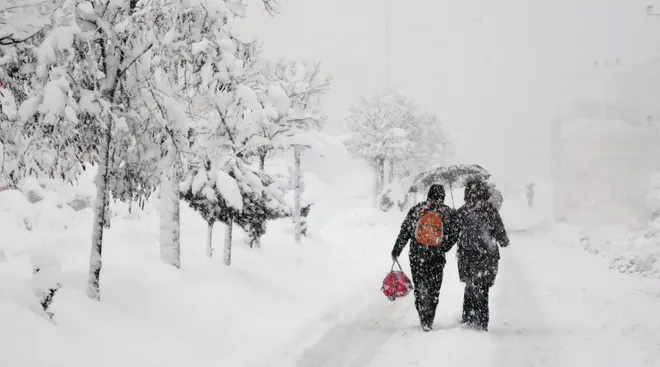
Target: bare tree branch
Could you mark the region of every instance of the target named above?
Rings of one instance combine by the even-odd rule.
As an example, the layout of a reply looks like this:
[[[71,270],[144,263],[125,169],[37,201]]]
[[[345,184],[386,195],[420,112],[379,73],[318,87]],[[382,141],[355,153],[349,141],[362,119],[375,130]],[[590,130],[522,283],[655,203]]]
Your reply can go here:
[[[0,37],[0,46],[6,46],[15,45],[29,41],[43,31],[43,28],[26,38],[21,39],[15,38],[13,33]]]
[[[262,0],[262,2],[267,13],[272,16],[279,14],[279,8],[278,10],[279,0]]]

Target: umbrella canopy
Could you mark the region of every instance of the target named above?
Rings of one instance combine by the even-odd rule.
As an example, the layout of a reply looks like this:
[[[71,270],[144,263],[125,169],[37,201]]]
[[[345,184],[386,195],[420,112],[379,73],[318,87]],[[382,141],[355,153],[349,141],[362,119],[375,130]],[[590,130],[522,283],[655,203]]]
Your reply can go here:
[[[491,176],[489,172],[479,165],[461,165],[463,164],[444,167],[439,167],[422,173],[417,176],[409,190],[409,192],[418,192],[421,188],[430,186],[434,184],[440,184],[449,186],[449,187],[453,205],[453,193],[450,189],[457,187],[464,186],[467,181],[474,179],[487,180]]]
[[[439,184],[448,185],[452,187],[460,186],[464,186],[466,182],[472,179],[477,179],[486,180],[492,175],[480,166],[475,164],[473,165],[455,165],[447,167],[439,167],[419,174],[415,179],[412,186],[417,190],[422,187],[427,187],[433,184]]]

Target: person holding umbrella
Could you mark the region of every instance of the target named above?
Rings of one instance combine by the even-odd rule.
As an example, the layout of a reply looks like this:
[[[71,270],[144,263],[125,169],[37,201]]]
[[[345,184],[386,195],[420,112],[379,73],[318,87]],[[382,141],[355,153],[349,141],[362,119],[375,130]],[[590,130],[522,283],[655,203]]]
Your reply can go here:
[[[448,235],[446,245],[450,248],[457,243],[457,256],[459,275],[461,282],[465,283],[462,319],[463,324],[476,330],[487,331],[489,322],[489,290],[494,284],[498,270],[500,255],[498,246],[505,247],[509,245],[509,240],[503,223],[497,209],[489,202],[490,196],[488,184],[480,180],[471,180],[466,183],[464,194],[465,204],[457,210],[448,227],[453,229]]]

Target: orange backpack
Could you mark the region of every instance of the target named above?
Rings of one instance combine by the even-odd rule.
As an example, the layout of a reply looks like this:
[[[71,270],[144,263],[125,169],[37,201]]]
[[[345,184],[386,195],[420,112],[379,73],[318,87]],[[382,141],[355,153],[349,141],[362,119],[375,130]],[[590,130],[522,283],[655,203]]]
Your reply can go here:
[[[446,214],[439,208],[435,211],[428,206],[420,210],[420,218],[418,222],[415,237],[416,241],[420,244],[427,246],[438,246],[442,241],[444,230],[444,224],[446,220]]]

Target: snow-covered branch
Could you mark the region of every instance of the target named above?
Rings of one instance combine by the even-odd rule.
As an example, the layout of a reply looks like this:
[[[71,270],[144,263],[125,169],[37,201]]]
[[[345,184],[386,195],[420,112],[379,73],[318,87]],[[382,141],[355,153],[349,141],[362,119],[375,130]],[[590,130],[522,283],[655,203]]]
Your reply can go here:
[[[29,41],[42,32],[49,23],[48,15],[51,9],[58,6],[59,1],[34,0],[4,0],[0,2],[0,46],[12,46]]]

